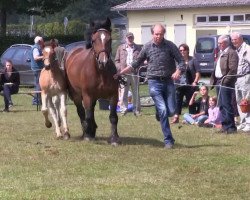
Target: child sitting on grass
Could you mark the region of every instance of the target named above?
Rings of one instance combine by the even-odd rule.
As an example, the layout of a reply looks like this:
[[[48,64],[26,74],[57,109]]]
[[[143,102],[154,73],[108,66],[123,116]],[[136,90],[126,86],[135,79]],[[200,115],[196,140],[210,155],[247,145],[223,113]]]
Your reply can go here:
[[[211,97],[209,99],[208,119],[204,121],[204,127],[212,127],[221,128],[221,113],[218,106],[217,105],[217,97],[215,96]]]
[[[204,123],[208,118],[208,110],[209,106],[208,102],[209,100],[208,91],[208,87],[203,85],[204,86],[201,86],[199,91],[194,92],[190,100],[189,105],[190,106],[194,107],[195,113],[193,114],[189,113],[185,113],[183,117],[184,118],[183,123],[188,124],[192,124],[199,125]],[[200,94],[202,96],[197,99],[196,98],[197,94],[198,95],[199,92]]]

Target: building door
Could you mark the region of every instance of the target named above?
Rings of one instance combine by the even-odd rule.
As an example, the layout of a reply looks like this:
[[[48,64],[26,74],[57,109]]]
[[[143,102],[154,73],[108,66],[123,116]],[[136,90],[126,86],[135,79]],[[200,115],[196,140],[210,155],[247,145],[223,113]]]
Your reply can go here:
[[[143,45],[148,42],[152,39],[151,28],[151,26],[141,26],[141,44],[143,44]]]
[[[175,37],[174,35],[175,40],[174,41],[177,46],[177,48],[180,44],[185,43],[186,43],[186,25],[184,24],[178,24],[174,25],[174,31]]]

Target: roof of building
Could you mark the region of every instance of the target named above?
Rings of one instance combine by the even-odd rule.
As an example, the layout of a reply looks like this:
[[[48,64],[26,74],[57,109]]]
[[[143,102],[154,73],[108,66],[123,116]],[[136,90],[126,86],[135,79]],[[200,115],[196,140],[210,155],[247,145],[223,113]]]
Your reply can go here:
[[[172,9],[183,8],[181,9],[190,8],[194,8],[215,7],[229,7],[242,6],[246,6],[246,5],[250,6],[250,0],[132,0],[125,3],[112,7],[111,10],[115,11],[136,10],[145,10],[166,9]]]

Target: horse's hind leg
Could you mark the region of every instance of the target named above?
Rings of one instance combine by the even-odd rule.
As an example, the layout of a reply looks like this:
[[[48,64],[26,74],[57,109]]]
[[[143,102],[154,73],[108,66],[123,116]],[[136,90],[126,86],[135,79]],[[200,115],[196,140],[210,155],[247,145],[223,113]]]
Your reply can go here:
[[[67,122],[67,115],[66,100],[66,93],[62,93],[60,96],[60,115],[62,123],[63,129],[64,129],[64,133],[63,138],[66,140],[70,138],[69,130]]]
[[[45,121],[45,125],[47,128],[51,128],[52,126],[52,124],[49,119],[48,114],[49,114],[48,107],[48,95],[43,92],[41,94],[42,106],[41,110],[44,116]]]
[[[74,103],[76,107],[78,116],[79,116],[82,129],[83,134],[82,136],[84,139],[85,131],[85,110],[82,104],[82,103],[81,99],[79,103],[79,101],[74,101]]]

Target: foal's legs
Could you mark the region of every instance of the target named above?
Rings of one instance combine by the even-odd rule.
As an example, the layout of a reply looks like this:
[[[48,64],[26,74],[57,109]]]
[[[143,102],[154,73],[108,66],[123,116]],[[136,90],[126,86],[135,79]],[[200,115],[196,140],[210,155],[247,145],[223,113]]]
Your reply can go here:
[[[47,128],[51,128],[52,126],[52,124],[49,119],[48,114],[49,114],[48,107],[48,94],[47,94],[43,92],[41,94],[42,106],[41,110],[44,116],[45,120],[45,125]]]
[[[59,121],[60,121],[57,115],[56,107],[57,106],[53,104],[52,99],[53,98],[49,98],[49,102],[48,102],[51,115],[54,121],[56,134],[56,138],[61,138],[62,136],[60,129]],[[54,102],[56,103],[60,102],[56,100]]]
[[[59,109],[60,114],[60,116],[59,114],[61,120],[64,131],[64,139],[69,139],[70,137],[67,121],[67,115],[66,100],[67,98],[65,97],[67,97],[65,92],[63,92],[63,93],[59,95],[60,101],[60,106],[59,104],[60,111]]]

